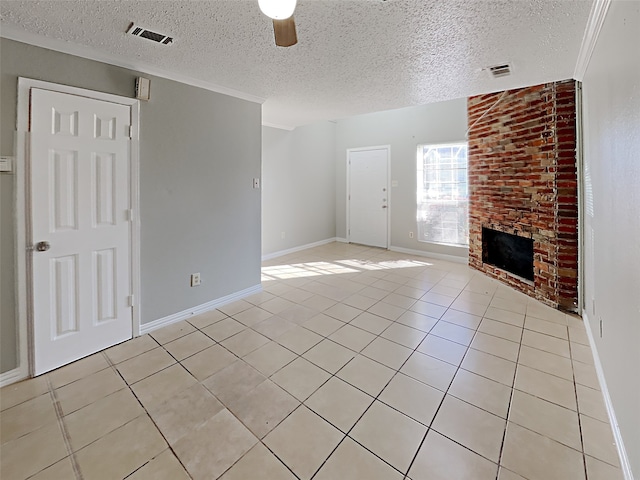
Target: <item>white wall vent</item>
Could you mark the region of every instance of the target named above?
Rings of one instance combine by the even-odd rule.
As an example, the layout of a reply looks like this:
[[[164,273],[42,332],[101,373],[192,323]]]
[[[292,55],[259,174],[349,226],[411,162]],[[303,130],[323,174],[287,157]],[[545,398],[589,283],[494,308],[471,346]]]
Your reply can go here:
[[[157,43],[165,45],[169,45],[173,42],[173,38],[163,34],[151,31],[140,26],[132,23],[127,32],[132,35],[148,39]]]
[[[490,67],[486,67],[492,78],[498,78],[508,76],[511,74],[512,69],[510,64],[506,63],[507,64],[498,65]]]

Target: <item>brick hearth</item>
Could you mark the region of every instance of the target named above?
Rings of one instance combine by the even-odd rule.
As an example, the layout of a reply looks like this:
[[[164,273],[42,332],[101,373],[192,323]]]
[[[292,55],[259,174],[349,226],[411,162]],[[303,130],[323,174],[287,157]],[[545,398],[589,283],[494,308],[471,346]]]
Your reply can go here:
[[[577,309],[578,245],[577,220],[578,210],[576,162],[576,132],[575,81],[569,80],[473,97],[468,99],[469,143],[470,232],[469,247],[469,262],[471,266],[520,290],[525,293],[554,307],[571,311]],[[482,262],[482,227],[534,239],[534,281],[530,282]]]

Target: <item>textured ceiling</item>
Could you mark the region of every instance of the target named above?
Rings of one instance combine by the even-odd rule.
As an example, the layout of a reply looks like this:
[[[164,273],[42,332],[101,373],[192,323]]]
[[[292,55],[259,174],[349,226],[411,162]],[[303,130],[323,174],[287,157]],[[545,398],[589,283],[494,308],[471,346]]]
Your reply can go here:
[[[295,126],[370,112],[422,104],[572,77],[593,0],[356,0],[299,0],[295,14],[299,43],[289,48],[275,47],[271,21],[260,13],[256,0],[137,0],[1,1],[0,14],[3,30],[19,31],[80,45],[109,56],[124,59],[131,65],[148,66],[264,98],[263,121],[272,125]],[[175,37],[174,44],[168,47],[125,34],[130,22]],[[483,67],[504,63],[512,63],[512,76],[492,80]]]

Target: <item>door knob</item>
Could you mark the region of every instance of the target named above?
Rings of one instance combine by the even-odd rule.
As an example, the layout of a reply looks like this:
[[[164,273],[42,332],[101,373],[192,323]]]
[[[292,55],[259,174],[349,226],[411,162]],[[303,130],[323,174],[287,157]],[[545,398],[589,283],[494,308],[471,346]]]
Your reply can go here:
[[[36,250],[40,252],[44,252],[49,250],[50,248],[50,243],[46,241],[41,241],[36,244],[35,249]]]

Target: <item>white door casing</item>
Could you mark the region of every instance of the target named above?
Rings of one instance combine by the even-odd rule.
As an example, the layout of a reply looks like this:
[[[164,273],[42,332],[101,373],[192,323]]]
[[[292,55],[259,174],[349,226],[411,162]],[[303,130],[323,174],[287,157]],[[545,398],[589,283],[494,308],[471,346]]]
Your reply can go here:
[[[132,290],[131,251],[131,198],[130,177],[131,143],[130,137],[131,107],[91,98],[32,88],[30,108],[30,180],[32,261],[33,373],[38,375],[132,337],[133,330],[130,297]],[[48,248],[44,252],[37,248],[39,242],[47,242]]]
[[[348,176],[349,180],[348,197],[348,242],[379,247],[388,248],[389,189],[388,180],[389,158],[389,147],[372,147],[367,149],[353,149],[348,151]]]

